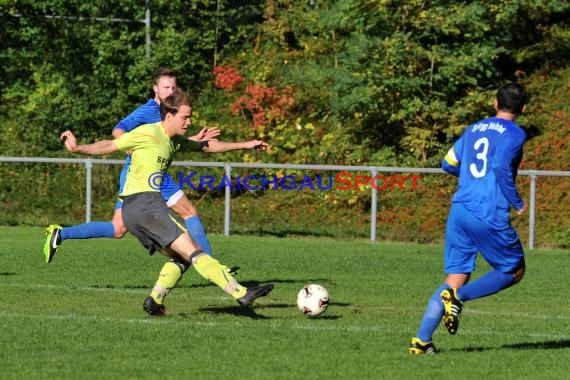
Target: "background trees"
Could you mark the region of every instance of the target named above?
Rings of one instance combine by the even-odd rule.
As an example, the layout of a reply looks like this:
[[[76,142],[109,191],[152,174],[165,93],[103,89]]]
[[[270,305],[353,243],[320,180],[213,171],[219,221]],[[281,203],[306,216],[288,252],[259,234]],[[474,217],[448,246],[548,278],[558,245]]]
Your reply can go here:
[[[568,156],[569,102],[563,87],[569,82],[570,42],[570,3],[561,0],[463,1],[333,0],[329,1],[255,0],[104,0],[0,0],[0,142],[4,155],[29,156],[65,156],[57,139],[61,131],[70,127],[85,141],[108,137],[116,122],[149,97],[151,70],[166,65],[178,73],[180,85],[192,93],[195,100],[195,124],[222,126],[225,139],[265,138],[274,147],[262,160],[276,162],[400,166],[438,166],[441,155],[468,123],[491,114],[491,100],[498,85],[514,80],[525,83],[533,95],[528,115],[519,120],[533,138],[529,143],[524,164],[547,169],[563,169]],[[151,5],[151,56],[146,56],[145,3]],[[555,133],[559,153],[543,156],[551,133]],[[229,154],[227,160],[254,160],[258,158]],[[366,207],[366,195],[359,195],[357,204]]]
[[[72,128],[86,138],[107,136],[114,123],[148,96],[150,71],[157,66],[169,66],[179,73],[181,84],[195,94],[200,122],[223,124],[232,138],[256,135],[272,140],[276,160],[353,163],[412,162],[430,166],[466,123],[489,112],[489,99],[498,85],[510,80],[528,81],[532,73],[566,68],[570,57],[567,2],[518,0],[500,4],[490,1],[404,1],[341,0],[324,2],[274,0],[208,1],[150,1],[152,50],[149,60],[145,54],[145,6],[138,1],[7,1],[2,2],[1,110],[4,141],[26,141],[22,144],[6,144],[22,154],[41,154],[61,151],[55,137],[61,129]],[[244,79],[232,89],[215,87],[214,69],[218,66],[230,68]]]

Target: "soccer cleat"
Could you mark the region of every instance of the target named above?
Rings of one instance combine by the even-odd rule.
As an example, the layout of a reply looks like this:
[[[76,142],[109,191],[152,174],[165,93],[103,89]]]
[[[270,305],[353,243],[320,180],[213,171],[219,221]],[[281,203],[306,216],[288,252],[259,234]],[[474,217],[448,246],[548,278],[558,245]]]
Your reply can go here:
[[[233,277],[236,277],[239,273],[240,267],[238,266],[233,266],[226,269],[228,274],[229,274]]]
[[[436,349],[433,343],[432,342],[428,342],[426,343],[422,341],[419,338],[415,337],[410,341],[409,351],[411,354],[420,355],[432,355],[436,353]]]
[[[58,248],[61,243],[61,233],[62,227],[58,225],[53,224],[48,226],[46,230],[46,239],[43,250],[46,263],[50,263]]]
[[[444,305],[445,310],[444,314],[443,319],[444,324],[448,332],[453,335],[457,332],[459,324],[459,319],[462,311],[462,307],[463,303],[457,298],[456,288],[449,288],[441,291],[441,298]]]
[[[237,299],[237,302],[243,307],[250,307],[256,299],[265,296],[271,292],[274,287],[274,284],[271,283],[248,288],[246,295],[242,297]]]
[[[166,309],[164,305],[163,304],[159,304],[150,296],[149,296],[144,300],[143,304],[143,308],[149,315],[156,316],[165,316],[166,314]]]

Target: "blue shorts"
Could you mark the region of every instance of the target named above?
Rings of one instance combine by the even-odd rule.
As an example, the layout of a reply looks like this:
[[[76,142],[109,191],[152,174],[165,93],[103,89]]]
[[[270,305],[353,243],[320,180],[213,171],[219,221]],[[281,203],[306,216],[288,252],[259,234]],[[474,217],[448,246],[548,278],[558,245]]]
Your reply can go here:
[[[446,274],[472,273],[475,269],[476,259],[478,252],[494,269],[503,273],[513,273],[524,261],[524,251],[518,235],[514,228],[509,224],[501,228],[491,227],[473,215],[461,203],[453,203],[448,218],[445,236],[444,263],[444,270]]]
[[[161,189],[161,195],[169,207],[172,207],[184,194],[177,182],[172,178],[168,176],[165,176]],[[126,161],[125,165],[124,165],[120,174],[119,190],[118,194],[121,194],[123,192],[124,186],[126,180],[127,174],[130,164],[130,155]],[[120,197],[117,201],[115,208],[116,209],[122,208],[123,203]]]

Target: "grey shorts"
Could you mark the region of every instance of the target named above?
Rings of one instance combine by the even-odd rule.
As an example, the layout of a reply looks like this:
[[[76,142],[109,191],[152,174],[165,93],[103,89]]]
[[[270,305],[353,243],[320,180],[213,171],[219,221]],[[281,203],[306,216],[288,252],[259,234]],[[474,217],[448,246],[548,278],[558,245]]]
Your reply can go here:
[[[156,251],[164,248],[168,246],[181,235],[186,232],[183,221],[174,213],[169,208],[159,192],[143,192],[123,197],[122,219],[129,232],[131,232],[143,245],[151,255]]]

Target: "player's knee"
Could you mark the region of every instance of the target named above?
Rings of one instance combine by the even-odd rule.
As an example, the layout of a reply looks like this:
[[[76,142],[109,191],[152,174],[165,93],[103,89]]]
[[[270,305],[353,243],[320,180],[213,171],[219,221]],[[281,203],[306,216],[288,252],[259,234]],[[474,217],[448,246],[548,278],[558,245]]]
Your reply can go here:
[[[169,261],[177,265],[181,271],[181,274],[184,274],[187,269],[188,269],[189,265],[189,264],[181,260],[177,259],[170,259]]]
[[[513,273],[513,275],[515,279],[514,284],[516,284],[520,282],[524,277],[525,271],[525,267],[524,265],[520,267]]]
[[[113,223],[114,231],[114,238],[117,239],[121,239],[128,231],[126,227],[123,223],[118,223],[114,221]]]
[[[192,217],[197,216],[197,210],[193,207],[191,208],[185,209],[178,213],[184,220],[188,219]]]
[[[191,217],[197,216],[198,212],[196,208],[190,201],[187,197],[182,197],[177,203],[172,206],[172,209],[178,214],[185,220]]]
[[[198,213],[197,209],[188,199],[188,202],[186,202],[183,209],[184,215],[180,215],[185,219],[186,219],[197,215]]]
[[[445,281],[450,287],[455,288],[459,288],[463,286],[469,281],[471,273],[463,273],[461,274],[448,274],[445,279]]]

